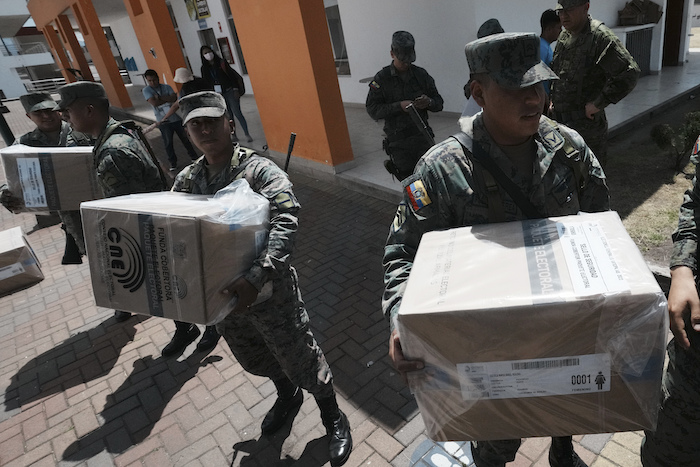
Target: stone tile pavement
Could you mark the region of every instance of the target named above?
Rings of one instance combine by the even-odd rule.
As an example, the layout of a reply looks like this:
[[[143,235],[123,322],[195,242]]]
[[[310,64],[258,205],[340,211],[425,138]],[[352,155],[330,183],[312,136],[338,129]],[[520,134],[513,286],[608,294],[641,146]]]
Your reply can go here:
[[[33,287],[0,298],[0,388],[4,395],[0,418],[0,466],[262,466],[327,466],[326,441],[316,405],[308,393],[296,419],[271,438],[261,438],[259,424],[276,397],[272,383],[245,373],[222,341],[208,354],[196,353],[192,344],[179,359],[162,359],[159,351],[168,341],[175,327],[165,319],[138,317],[116,324],[111,310],[94,306],[87,264],[64,266],[60,265],[65,234],[56,226],[32,232],[28,238],[41,262],[46,279]],[[380,312],[382,248],[395,205],[336,185],[293,173],[296,193],[302,204],[298,242],[294,258],[315,334],[330,361],[341,406],[351,421],[355,446],[347,466],[462,466],[471,464],[470,448],[464,443],[434,443],[427,439],[417,405],[386,357],[388,328]],[[592,467],[639,466],[640,432],[576,436],[576,450]],[[538,438],[525,440],[512,466],[547,466],[548,439]],[[30,214],[12,215],[3,209],[0,213],[2,229],[18,226],[29,232],[36,221]],[[12,101],[8,122],[16,134],[31,129],[31,123]],[[166,159],[156,131],[149,136],[161,159]]]

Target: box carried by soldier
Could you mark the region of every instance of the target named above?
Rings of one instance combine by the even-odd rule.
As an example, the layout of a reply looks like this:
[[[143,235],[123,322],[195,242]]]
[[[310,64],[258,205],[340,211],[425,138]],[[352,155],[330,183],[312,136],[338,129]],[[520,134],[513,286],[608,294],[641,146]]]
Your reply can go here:
[[[7,294],[34,284],[43,280],[44,276],[41,270],[39,262],[29,244],[20,227],[14,227],[14,228],[0,232],[0,296]]]
[[[18,199],[23,200],[23,205],[15,212],[33,212],[78,210],[81,202],[102,198],[102,193],[97,183],[92,152],[92,147],[85,146],[73,147],[33,147],[17,144],[0,150],[0,155],[6,176],[9,191]]]
[[[230,281],[248,271],[266,242],[269,217],[269,201],[249,189],[246,180],[234,182],[233,192],[225,188],[214,197],[181,193],[161,192],[122,196],[83,203],[81,211],[96,305],[192,323],[211,325],[223,319],[231,310],[230,297],[221,292]],[[217,203],[219,196],[229,196],[226,202]],[[232,198],[240,201],[231,203]]]
[[[639,430],[655,426],[668,324],[666,299],[616,213],[609,212],[476,226],[424,233],[397,318],[404,356],[425,361],[425,369],[409,374],[409,382],[422,414],[429,437],[435,440],[486,440]]]

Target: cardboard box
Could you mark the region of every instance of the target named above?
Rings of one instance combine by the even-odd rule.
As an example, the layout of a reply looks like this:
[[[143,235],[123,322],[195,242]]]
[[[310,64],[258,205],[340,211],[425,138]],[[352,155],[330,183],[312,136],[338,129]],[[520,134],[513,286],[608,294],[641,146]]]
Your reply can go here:
[[[655,426],[668,325],[666,299],[615,211],[541,220],[474,226],[424,234],[421,241],[397,319],[404,355],[424,360],[427,368],[408,377],[418,403],[429,435],[434,440],[486,440],[638,430]]]
[[[3,165],[9,190],[17,197],[25,200],[24,212],[36,212],[66,210],[78,210],[81,202],[101,198],[103,196],[97,182],[91,147],[61,147],[53,148],[13,145],[0,150]]]
[[[227,296],[220,291],[232,281],[249,270],[258,254],[266,243],[267,225],[243,225],[217,220],[223,211],[222,207],[205,196],[180,193],[162,192],[117,197],[83,203],[81,209],[92,282],[96,304],[100,306],[199,324],[213,324],[223,319],[230,310]]]
[[[41,270],[39,261],[36,257],[20,227],[14,227],[14,228],[0,232],[0,295],[4,295],[29,286],[44,280],[44,276]]]

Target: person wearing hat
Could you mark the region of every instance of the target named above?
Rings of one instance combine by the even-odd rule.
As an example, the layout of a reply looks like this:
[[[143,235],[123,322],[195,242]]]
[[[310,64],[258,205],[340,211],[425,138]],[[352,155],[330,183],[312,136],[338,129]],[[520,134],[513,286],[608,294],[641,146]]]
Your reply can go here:
[[[182,67],[176,69],[174,76],[173,81],[182,85],[182,86],[178,94],[178,100],[186,95],[198,92],[209,90],[213,91],[214,89],[212,84],[202,78],[193,75],[189,69]],[[179,101],[175,101],[172,105],[161,121],[169,119],[170,116],[175,115],[179,108]]]
[[[491,35],[505,32],[497,18],[492,18],[485,21],[479,28],[477,32],[477,38],[482,38]],[[463,86],[465,97],[468,98],[462,113],[461,117],[473,116],[473,115],[482,110],[471,95],[470,82],[468,82]]]
[[[634,89],[640,74],[640,69],[636,62],[614,33],[606,26],[588,15],[589,2],[585,0],[560,0],[555,8],[564,29],[558,39],[551,65],[552,70],[558,75],[559,81],[552,82],[550,116],[580,133],[604,167],[607,161],[607,134],[608,124],[604,109],[609,105],[617,103]]]
[[[330,367],[309,326],[309,318],[302,299],[296,272],[290,263],[298,222],[299,206],[287,174],[271,161],[231,141],[232,125],[226,114],[226,100],[216,92],[206,91],[185,96],[180,101],[180,110],[186,130],[194,144],[205,153],[202,157],[179,173],[174,182],[173,191],[212,195],[235,180],[245,179],[253,190],[268,199],[270,204],[270,227],[267,243],[249,271],[244,276],[234,279],[222,292],[238,299],[234,309],[217,327],[237,360],[246,371],[272,379],[279,397],[264,418],[261,428],[263,435],[271,435],[296,415],[303,401],[302,389],[310,391],[319,406],[323,423],[329,436],[329,454],[332,467],[346,463],[352,449],[352,440],[348,418],[338,407]]]
[[[435,112],[442,111],[443,101],[435,85],[435,81],[426,70],[413,64],[416,59],[414,37],[407,31],[397,31],[392,35],[391,51],[392,63],[378,72],[369,84],[369,91],[366,100],[366,108],[369,115],[375,120],[384,119],[384,128],[385,138],[382,146],[390,158],[384,164],[386,169],[400,181],[411,174],[417,161],[432,144],[422,133],[409,114],[408,105],[412,103],[427,126],[428,110]],[[432,129],[428,126],[429,133],[433,136]]]
[[[403,374],[421,369],[424,362],[404,359],[395,321],[420,240],[425,232],[486,223],[520,221],[530,217],[548,217],[609,210],[609,197],[605,177],[599,163],[582,138],[574,131],[543,116],[544,91],[543,82],[557,77],[540,59],[539,37],[535,34],[500,33],[467,43],[465,51],[471,75],[471,92],[483,111],[473,116],[460,119],[461,133],[434,146],[419,161],[413,174],[403,181],[404,195],[390,229],[383,258],[385,288],[381,306],[390,323],[389,355],[396,369]],[[514,459],[521,441],[517,440],[481,441],[471,446],[476,467],[503,466]],[[553,438],[549,456],[550,464],[555,467],[586,466],[573,449],[571,437]],[[498,173],[510,180],[518,189],[507,189],[497,182]],[[525,206],[528,202],[537,213],[533,215]],[[481,164],[480,159],[493,164]]]
[[[191,160],[196,160],[198,156],[187,137],[182,126],[180,117],[176,114],[172,114],[166,115],[172,106],[177,100],[177,96],[173,90],[169,85],[159,83],[159,78],[157,73],[154,69],[149,69],[144,72],[144,77],[148,85],[142,89],[142,94],[149,104],[153,107],[157,125],[161,133],[170,165],[170,171],[173,172],[177,170],[177,157],[174,147],[174,135],[177,135],[185,148]]]
[[[72,129],[67,123],[62,121],[60,113],[56,109],[57,104],[48,93],[36,92],[20,96],[20,101],[26,112],[27,117],[35,123],[36,128],[16,139],[14,144],[22,144],[34,147],[52,147],[91,146],[92,142],[89,137]],[[79,211],[60,211],[58,215],[63,223],[62,228],[66,233],[66,243],[61,264],[82,264],[81,256],[85,254],[81,220]],[[22,200],[16,197],[3,185],[0,189],[0,202],[9,210],[14,212],[23,204]],[[37,215],[37,225],[42,225],[41,218],[48,216]]]

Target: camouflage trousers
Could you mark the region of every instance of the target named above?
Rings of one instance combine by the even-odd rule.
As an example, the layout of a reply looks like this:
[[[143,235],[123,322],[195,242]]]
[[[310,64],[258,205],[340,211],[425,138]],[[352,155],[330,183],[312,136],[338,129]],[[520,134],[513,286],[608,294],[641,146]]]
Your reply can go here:
[[[696,341],[690,351],[686,351],[676,346],[673,339],[668,346],[669,362],[663,381],[661,406],[659,410],[656,431],[647,431],[641,449],[641,459],[644,467],[687,467],[700,465],[700,347]]]
[[[317,399],[334,396],[331,371],[325,357],[309,327],[309,318],[300,293],[296,271],[291,268],[281,279],[274,281],[274,291],[270,299],[251,307],[246,312],[228,315],[223,321],[216,325],[217,331],[223,336],[237,360],[245,370],[255,375],[267,377],[275,381],[287,377],[296,385],[312,393]]]
[[[71,235],[75,240],[76,244],[81,255],[85,255],[85,243],[82,225],[81,215],[79,209],[74,211],[59,211],[59,215],[65,226],[67,234]]]
[[[579,119],[562,123],[577,131],[581,135],[588,146],[591,149],[603,168],[605,168],[607,161],[608,124],[604,109],[595,114],[592,120],[587,118]]]

